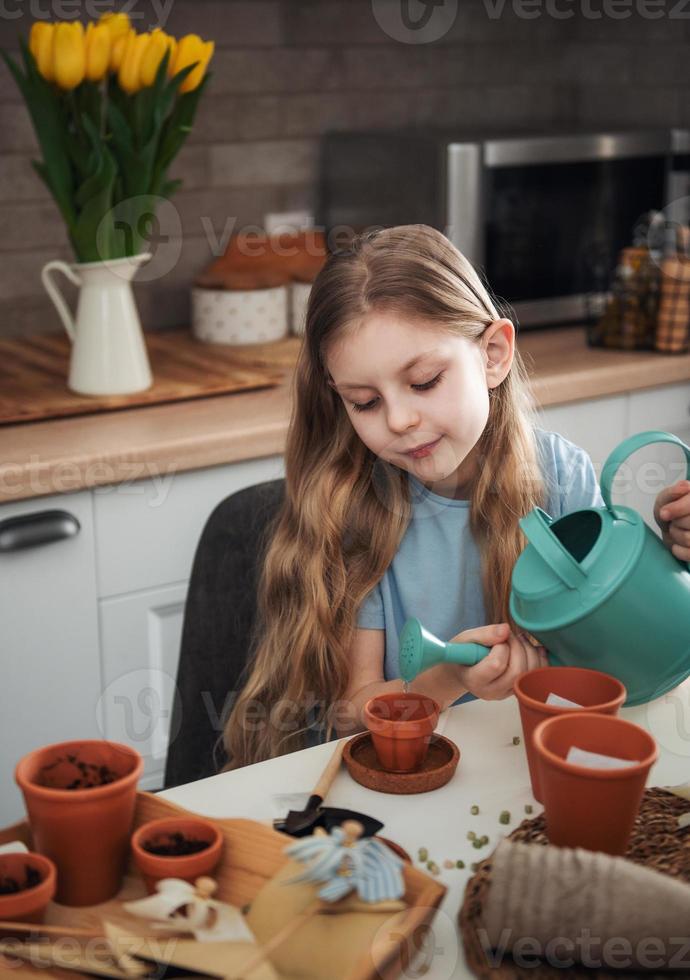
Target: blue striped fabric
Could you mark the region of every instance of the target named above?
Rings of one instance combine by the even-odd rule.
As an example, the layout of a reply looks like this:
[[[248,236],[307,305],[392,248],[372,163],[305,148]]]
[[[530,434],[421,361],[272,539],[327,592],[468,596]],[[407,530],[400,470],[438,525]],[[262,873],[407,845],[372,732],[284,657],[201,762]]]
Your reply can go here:
[[[283,884],[311,881],[322,883],[323,887],[317,893],[320,898],[328,902],[335,902],[355,889],[361,900],[371,903],[402,898],[405,891],[402,860],[380,841],[370,837],[347,845],[345,834],[341,827],[335,827],[329,835],[306,838],[288,846],[283,853],[302,863],[310,863],[304,871],[284,881]]]

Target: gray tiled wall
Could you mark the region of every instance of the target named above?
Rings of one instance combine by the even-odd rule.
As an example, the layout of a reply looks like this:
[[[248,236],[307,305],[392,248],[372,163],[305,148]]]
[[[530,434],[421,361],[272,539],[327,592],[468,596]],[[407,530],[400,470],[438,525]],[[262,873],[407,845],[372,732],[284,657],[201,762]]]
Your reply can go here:
[[[188,322],[189,286],[195,274],[222,249],[223,234],[249,224],[260,225],[266,212],[313,207],[319,134],[328,129],[432,123],[549,129],[552,125],[690,125],[690,60],[687,55],[690,11],[669,0],[662,18],[594,16],[606,0],[555,0],[555,9],[576,14],[567,20],[552,16],[535,0],[521,8],[539,16],[518,16],[511,0],[458,0],[458,15],[443,39],[427,44],[404,44],[389,37],[378,24],[371,4],[399,4],[400,0],[171,0],[156,6],[170,12],[162,26],[177,35],[192,31],[216,40],[212,82],[201,105],[194,131],[171,173],[184,178],[184,186],[173,199],[181,229],[178,260],[163,276],[135,287],[143,324],[150,330]],[[60,329],[58,318],[42,289],[39,276],[42,265],[51,258],[73,259],[57,210],[29,164],[37,149],[27,115],[4,65],[0,67],[0,323],[0,335]],[[28,32],[34,7],[45,17],[52,8],[50,1],[2,6],[17,17],[0,15],[0,45],[16,50],[16,34]],[[126,3],[139,30],[156,24],[153,3]],[[86,18],[107,7],[83,3]],[[65,16],[80,8],[70,1]],[[673,7],[684,16],[668,16]]]

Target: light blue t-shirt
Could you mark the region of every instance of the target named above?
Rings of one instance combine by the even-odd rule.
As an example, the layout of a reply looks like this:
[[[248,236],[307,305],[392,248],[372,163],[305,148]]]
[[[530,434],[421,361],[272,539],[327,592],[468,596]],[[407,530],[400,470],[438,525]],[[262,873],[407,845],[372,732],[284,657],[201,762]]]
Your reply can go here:
[[[396,554],[381,580],[365,598],[358,613],[357,627],[371,629],[386,629],[384,680],[400,677],[398,658],[398,637],[406,618],[415,617],[436,636],[446,642],[462,631],[487,624],[481,585],[480,555],[469,527],[469,501],[452,499],[431,492],[410,473],[411,518]],[[546,510],[554,519],[579,509],[604,506],[593,465],[587,453],[560,435],[537,428],[535,432],[546,493]],[[473,700],[474,695],[466,694],[460,701]]]

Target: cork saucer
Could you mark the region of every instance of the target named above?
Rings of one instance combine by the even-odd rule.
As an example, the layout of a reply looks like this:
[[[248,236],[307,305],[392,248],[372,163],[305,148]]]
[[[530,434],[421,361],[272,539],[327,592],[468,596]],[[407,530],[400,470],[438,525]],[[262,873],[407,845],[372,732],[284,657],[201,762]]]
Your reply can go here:
[[[368,788],[381,792],[395,794],[410,794],[428,792],[444,785],[451,779],[457,767],[460,757],[459,749],[453,742],[443,736],[436,734],[432,734],[428,753],[422,767],[418,770],[407,773],[390,772],[381,768],[369,731],[355,736],[346,743],[343,754],[343,759],[350,774],[355,781]]]

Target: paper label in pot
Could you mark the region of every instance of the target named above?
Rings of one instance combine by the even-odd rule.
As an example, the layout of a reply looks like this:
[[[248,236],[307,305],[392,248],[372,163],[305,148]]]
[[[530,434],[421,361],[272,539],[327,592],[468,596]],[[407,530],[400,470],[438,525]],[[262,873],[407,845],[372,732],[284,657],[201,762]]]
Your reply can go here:
[[[588,768],[607,769],[613,769],[624,768],[634,766],[639,764],[639,760],[634,760],[622,759],[588,751],[572,746],[569,750],[565,761],[577,765],[583,766]]]
[[[547,698],[545,703],[551,705],[562,707],[582,708],[583,706],[560,696],[554,693],[550,693]]]

